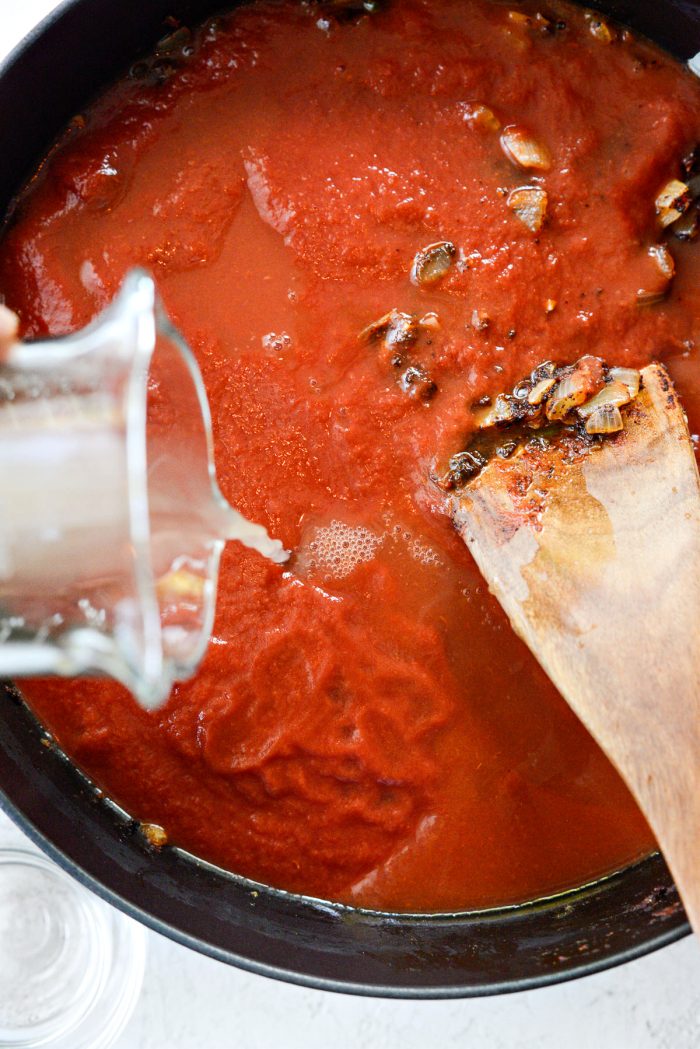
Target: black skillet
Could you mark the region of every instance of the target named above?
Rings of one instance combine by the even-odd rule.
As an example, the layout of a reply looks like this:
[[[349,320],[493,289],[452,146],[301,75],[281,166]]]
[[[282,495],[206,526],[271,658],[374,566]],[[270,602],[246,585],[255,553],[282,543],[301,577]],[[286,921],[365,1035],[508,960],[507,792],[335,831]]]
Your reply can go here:
[[[175,849],[150,850],[125,816],[96,794],[90,784],[55,750],[42,745],[42,731],[11,686],[0,689],[0,758],[0,804],[29,836],[75,877],[110,902],[157,931],[206,954],[257,973],[330,990],[399,997],[459,997],[522,990],[591,973],[640,956],[684,936],[689,929],[666,866],[657,854],[604,880],[550,900],[507,909],[426,917],[365,912],[272,890],[204,864]],[[27,38],[0,71],[0,215],[67,121],[164,33],[164,18],[171,14],[192,24],[213,12],[207,0],[68,0]],[[684,61],[700,50],[700,0],[616,0],[604,6],[608,13],[658,42]]]

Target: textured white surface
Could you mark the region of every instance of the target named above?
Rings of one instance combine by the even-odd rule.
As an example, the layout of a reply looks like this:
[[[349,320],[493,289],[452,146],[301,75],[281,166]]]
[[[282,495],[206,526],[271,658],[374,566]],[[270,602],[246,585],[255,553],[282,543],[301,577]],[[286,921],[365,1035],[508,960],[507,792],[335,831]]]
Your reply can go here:
[[[458,1049],[698,1049],[700,1045],[700,947],[689,938],[652,956],[606,973],[557,987],[495,999],[447,1002],[400,1002],[353,998],[288,986],[237,971],[174,944],[154,934],[149,934],[149,954],[143,993],[135,1014],[114,1049]],[[56,4],[51,0],[0,0],[0,58]],[[27,839],[0,813],[0,847],[20,846]]]

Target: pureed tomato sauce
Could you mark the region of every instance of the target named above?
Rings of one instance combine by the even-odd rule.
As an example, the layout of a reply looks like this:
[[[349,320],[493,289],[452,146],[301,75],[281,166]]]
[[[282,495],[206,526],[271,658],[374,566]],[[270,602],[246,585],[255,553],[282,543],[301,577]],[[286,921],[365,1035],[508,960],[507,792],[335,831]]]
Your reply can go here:
[[[582,883],[646,853],[654,840],[616,774],[512,631],[446,516],[444,497],[431,478],[441,461],[464,444],[476,400],[509,387],[542,360],[573,361],[585,352],[635,367],[656,356],[670,363],[694,429],[700,421],[695,339],[700,315],[700,247],[660,233],[653,199],[700,137],[700,83],[668,57],[562,3],[547,4],[548,27],[511,17],[509,5],[479,0],[399,0],[371,16],[298,3],[251,4],[189,36],[182,31],[76,121],[29,187],[1,247],[0,287],[30,336],[78,329],[111,299],[130,265],[152,268],[168,308],[196,351],[213,405],[220,481],[227,498],[295,551],[290,567],[278,568],[234,544],[225,551],[214,640],[201,672],[155,714],[147,714],[119,687],[103,682],[28,683],[25,694],[70,756],[136,818],[164,825],[171,841],[236,872],[292,890],[384,909],[439,910],[520,901]],[[357,334],[390,310],[437,315],[410,348],[410,360],[437,388],[429,399],[408,384],[378,343]],[[473,119],[475,102],[490,107],[501,124],[526,127],[552,154],[548,171],[520,171],[501,149],[499,133]],[[442,239],[457,250],[445,279],[423,288],[409,279],[415,252]],[[505,204],[509,191],[524,184],[546,187],[549,213],[541,231],[533,234]],[[655,280],[647,248],[666,239],[677,268],[666,299],[640,307],[636,294]],[[639,609],[639,636],[653,628],[653,610]]]

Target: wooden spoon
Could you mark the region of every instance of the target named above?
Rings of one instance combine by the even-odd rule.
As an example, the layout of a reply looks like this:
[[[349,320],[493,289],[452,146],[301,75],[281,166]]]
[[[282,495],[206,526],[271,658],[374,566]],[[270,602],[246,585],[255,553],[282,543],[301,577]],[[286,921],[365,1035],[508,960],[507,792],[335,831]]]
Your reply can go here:
[[[619,770],[650,823],[678,887],[692,926],[700,934],[700,567],[700,480],[685,418],[667,371],[657,363],[642,370],[643,389],[626,410],[624,430],[591,448],[583,441],[567,448],[525,449],[509,460],[494,460],[453,499],[453,520],[518,634],[523,638],[558,689]]]

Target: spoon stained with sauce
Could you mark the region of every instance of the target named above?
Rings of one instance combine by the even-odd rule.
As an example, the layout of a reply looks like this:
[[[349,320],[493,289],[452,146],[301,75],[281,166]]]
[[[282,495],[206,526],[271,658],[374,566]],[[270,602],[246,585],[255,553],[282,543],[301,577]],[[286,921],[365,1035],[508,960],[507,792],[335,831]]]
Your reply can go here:
[[[642,389],[625,411],[625,429],[593,446],[582,440],[580,448],[527,446],[508,460],[494,459],[452,499],[453,519],[489,585],[511,621],[560,692],[621,773],[652,828],[679,889],[692,927],[700,934],[700,526],[700,480],[684,414],[666,369],[655,363],[642,370]]]

